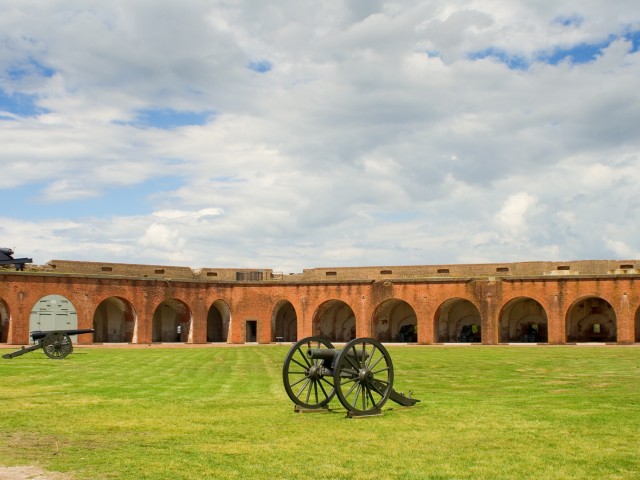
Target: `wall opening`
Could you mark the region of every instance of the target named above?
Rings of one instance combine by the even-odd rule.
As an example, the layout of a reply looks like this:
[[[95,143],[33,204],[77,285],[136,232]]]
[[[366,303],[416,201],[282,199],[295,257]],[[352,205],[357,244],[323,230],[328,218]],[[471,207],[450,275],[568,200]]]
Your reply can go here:
[[[110,297],[101,302],[95,310],[93,319],[94,337],[94,342],[99,343],[132,343],[134,340],[136,316],[134,309],[131,303],[122,298],[116,297]]]
[[[230,309],[227,303],[221,300],[216,300],[209,309],[207,317],[207,342],[227,342],[230,320]]]
[[[635,342],[636,342],[640,343],[640,307],[636,313],[635,320]]]
[[[548,322],[546,312],[540,303],[531,298],[521,297],[512,300],[506,304],[500,316],[500,343],[548,343]]]
[[[5,302],[0,298],[0,343],[8,343],[8,338],[10,323],[9,309]]]
[[[321,336],[331,341],[340,342],[346,342],[356,338],[356,321],[354,312],[349,305],[342,301],[338,300],[329,300],[320,305],[314,313],[312,324],[313,336]]]
[[[287,342],[295,342],[297,339],[297,315],[294,306],[288,301],[283,300],[277,304],[274,310],[272,318],[272,336],[271,341],[278,341],[278,339]]]
[[[153,316],[152,325],[152,341],[155,343],[171,343],[186,342],[190,339],[191,321],[192,319],[190,310],[184,302],[176,299],[167,299],[160,304],[156,309]]]
[[[414,343],[418,341],[417,332],[417,317],[415,311],[407,302],[397,299],[389,299],[382,303],[375,309],[372,320],[372,332],[376,339],[382,342],[391,342]]]
[[[246,342],[249,343],[253,343],[257,342],[257,323],[259,323],[255,320],[247,320],[246,323]]]
[[[478,343],[482,341],[481,317],[478,308],[468,300],[459,298],[455,298],[446,301],[439,307],[435,315],[435,321],[434,330],[440,343]]]
[[[589,297],[575,302],[570,308],[567,315],[566,328],[567,342],[617,342],[617,324],[614,310],[608,302],[598,297]]]

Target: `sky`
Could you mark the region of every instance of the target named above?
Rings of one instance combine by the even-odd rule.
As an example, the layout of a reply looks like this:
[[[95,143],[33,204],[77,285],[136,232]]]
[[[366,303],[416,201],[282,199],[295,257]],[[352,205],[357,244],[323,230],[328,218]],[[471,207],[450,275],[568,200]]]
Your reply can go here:
[[[636,0],[523,1],[473,0],[394,1],[130,0],[95,1],[79,0],[0,0],[0,247],[14,248],[16,257],[31,257],[37,265],[56,259],[219,268],[267,268],[289,274],[316,267],[365,266],[640,258],[640,3]]]

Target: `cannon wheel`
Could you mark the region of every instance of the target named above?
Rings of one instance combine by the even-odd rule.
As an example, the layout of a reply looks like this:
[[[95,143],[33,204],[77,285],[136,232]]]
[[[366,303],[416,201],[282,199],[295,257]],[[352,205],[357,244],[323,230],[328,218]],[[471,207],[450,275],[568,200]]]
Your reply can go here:
[[[308,409],[317,409],[325,407],[335,395],[333,380],[332,374],[327,375],[321,359],[310,359],[307,355],[308,349],[333,349],[332,343],[322,337],[307,337],[294,344],[286,356],[283,367],[283,381],[285,389],[289,397],[295,404]]]
[[[69,355],[72,352],[73,348],[71,340],[68,334],[61,332],[51,332],[46,335],[42,341],[42,348],[47,356],[52,359],[63,359]]]
[[[384,346],[376,340],[371,338],[359,338],[349,342],[339,355],[334,370],[334,384],[336,388],[336,393],[343,406],[347,409],[350,416],[356,416],[378,414],[392,392],[394,372],[390,355]]]

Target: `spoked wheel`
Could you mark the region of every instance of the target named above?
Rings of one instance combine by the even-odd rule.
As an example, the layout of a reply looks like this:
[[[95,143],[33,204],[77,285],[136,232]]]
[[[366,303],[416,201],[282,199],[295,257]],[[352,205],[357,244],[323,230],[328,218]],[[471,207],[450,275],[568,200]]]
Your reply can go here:
[[[68,334],[59,332],[53,332],[46,335],[43,340],[43,349],[45,354],[52,359],[63,359],[72,352],[73,348],[71,340]]]
[[[321,337],[307,337],[296,343],[290,350],[285,359],[283,367],[283,381],[286,392],[294,403],[304,408],[313,409],[325,407],[331,400],[335,394],[332,374],[330,367],[326,365],[326,360],[320,359],[313,359],[308,356],[308,351],[312,349],[325,350],[333,349],[333,345],[327,340]]]
[[[369,338],[359,338],[348,343],[342,351],[337,360],[334,370],[334,381],[337,396],[350,415],[368,415],[379,413],[382,407],[389,397],[392,390],[394,374],[391,358],[385,347],[375,339]]]

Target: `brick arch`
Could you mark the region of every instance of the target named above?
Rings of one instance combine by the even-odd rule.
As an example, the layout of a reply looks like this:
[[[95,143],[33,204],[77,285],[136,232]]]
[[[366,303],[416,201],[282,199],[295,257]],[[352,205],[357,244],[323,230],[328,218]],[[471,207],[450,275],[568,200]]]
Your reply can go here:
[[[154,311],[152,319],[152,342],[173,343],[171,342],[180,343],[181,342],[185,343],[191,340],[192,330],[192,313],[190,308],[184,301],[174,298],[169,298],[161,302]]]
[[[0,343],[6,343],[8,342],[10,326],[10,315],[9,308],[5,301],[0,297]]]
[[[207,312],[206,327],[206,342],[229,342],[229,332],[231,324],[231,310],[229,304],[224,300],[218,299],[212,302]]]
[[[383,342],[409,342],[414,343],[418,341],[417,334],[417,316],[413,307],[407,302],[403,300],[395,298],[391,298],[380,303],[375,309],[372,317],[371,326],[371,333],[373,337]]]
[[[635,334],[634,338],[636,342],[640,343],[640,308],[639,306],[636,312],[634,326],[635,324]]]
[[[482,338],[481,326],[482,322],[480,311],[477,305],[467,298],[459,297],[454,297],[443,302],[436,311],[434,318],[434,335],[439,343],[470,342],[481,342]]]
[[[565,323],[566,327],[566,342],[617,342],[617,319],[615,310],[609,302],[601,297],[594,295],[588,295],[580,298],[573,302],[567,311]]]
[[[499,317],[499,341],[502,343],[521,342],[528,343],[548,343],[548,317],[545,309],[541,303],[531,297],[521,296],[512,299],[502,307]]]
[[[318,306],[313,315],[312,326],[312,331],[314,336],[321,336],[325,337],[331,341],[342,342],[349,341],[357,336],[356,327],[357,324],[354,312],[351,306],[342,300],[332,299],[324,302]]]
[[[280,300],[275,304],[272,314],[272,325],[271,329],[272,335],[271,341],[275,341],[279,338],[286,342],[296,342],[298,335],[298,319],[296,310],[293,304],[287,300]]]
[[[132,303],[123,297],[113,296],[105,299],[100,302],[95,309],[93,318],[94,338],[94,342],[99,343],[131,343],[135,342],[137,322],[137,313]]]

